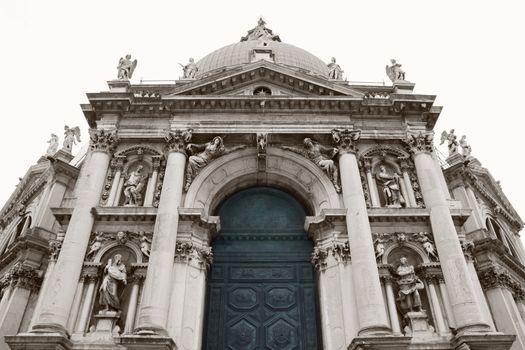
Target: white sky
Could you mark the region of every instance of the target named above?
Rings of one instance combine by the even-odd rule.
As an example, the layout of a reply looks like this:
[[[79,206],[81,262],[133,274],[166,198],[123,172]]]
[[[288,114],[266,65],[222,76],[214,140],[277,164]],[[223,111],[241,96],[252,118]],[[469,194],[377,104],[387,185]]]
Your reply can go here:
[[[131,83],[137,83],[142,79],[176,79],[182,74],[178,62],[185,63],[190,56],[198,60],[215,49],[238,41],[263,15],[268,25],[285,42],[306,49],[327,62],[334,55],[350,81],[388,81],[384,69],[390,58],[396,58],[403,66],[408,80],[416,83],[415,93],[437,94],[436,105],[445,106],[435,129],[437,138],[443,129],[455,128],[458,136],[466,134],[475,155],[502,184],[504,190],[518,212],[525,218],[525,194],[523,190],[523,163],[524,113],[521,107],[525,93],[522,83],[525,79],[524,69],[525,1],[400,1],[394,5],[392,1],[223,1],[153,1],[1,1],[0,6],[0,113],[3,123],[0,146],[4,150],[0,175],[0,207],[4,204],[27,169],[45,152],[50,133],[56,133],[62,142],[64,125],[81,126],[83,141],[88,141],[87,126],[78,104],[87,102],[85,93],[107,90],[107,81],[116,78],[117,60],[128,52],[140,61]],[[440,149],[446,153],[445,144]]]

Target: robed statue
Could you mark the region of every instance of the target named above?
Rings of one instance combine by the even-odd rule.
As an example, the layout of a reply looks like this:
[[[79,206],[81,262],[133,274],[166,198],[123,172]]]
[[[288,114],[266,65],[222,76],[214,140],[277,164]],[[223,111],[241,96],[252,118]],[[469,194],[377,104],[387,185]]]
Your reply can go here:
[[[405,74],[404,70],[401,69],[401,64],[397,63],[395,59],[391,59],[391,66],[386,65],[388,66],[385,67],[387,75],[392,82],[400,81],[404,81],[405,79]]]
[[[51,134],[51,137],[49,141],[46,142],[49,143],[46,153],[47,156],[52,156],[57,152],[58,148],[59,140],[57,135],[55,134]]]
[[[117,311],[121,310],[119,286],[127,284],[127,274],[125,265],[122,261],[122,257],[120,254],[116,254],[113,260],[109,259],[107,264],[104,269],[104,275],[103,280],[99,289],[100,295],[99,300],[99,304],[104,307],[106,311],[113,310]]]
[[[340,65],[336,63],[336,61],[335,57],[332,57],[331,62],[327,64],[328,68],[329,68],[328,77],[330,79],[338,80],[342,80],[342,75],[343,71],[340,66]]]
[[[71,128],[66,125],[64,128],[64,137],[63,146],[62,150],[63,150],[69,153],[72,153],[72,147],[78,143],[76,142],[81,142],[80,137],[80,129],[78,126],[73,128]]]
[[[400,257],[400,264],[397,269],[396,272],[398,276],[397,284],[399,289],[397,298],[401,310],[404,314],[411,311],[421,311],[421,298],[419,293],[424,287],[423,282],[419,279],[415,273],[413,265],[409,265],[406,257]]]
[[[125,198],[124,206],[136,206],[140,205],[141,194],[144,184],[146,177],[142,172],[144,166],[139,165],[135,171],[131,172],[129,176],[124,184],[124,191]]]
[[[131,79],[134,71],[137,65],[137,61],[136,59],[132,61],[131,59],[131,55],[129,54],[124,57],[120,57],[119,63],[117,67],[118,73],[118,79],[121,80],[127,80]]]
[[[179,63],[182,67],[183,71],[183,79],[195,79],[195,76],[198,70],[198,68],[193,58],[189,58],[189,63],[185,65],[183,65]]]
[[[404,206],[406,202],[404,198],[400,192],[400,178],[397,173],[389,174],[385,166],[380,164],[379,171],[375,174],[376,180],[384,195],[385,201],[387,207],[398,208]]]
[[[452,128],[448,134],[447,131],[443,131],[441,135],[440,144],[441,146],[446,140],[448,143],[448,150],[449,154],[448,155],[449,157],[457,153],[458,153],[458,144],[457,137],[455,134],[455,130],[453,129]]]

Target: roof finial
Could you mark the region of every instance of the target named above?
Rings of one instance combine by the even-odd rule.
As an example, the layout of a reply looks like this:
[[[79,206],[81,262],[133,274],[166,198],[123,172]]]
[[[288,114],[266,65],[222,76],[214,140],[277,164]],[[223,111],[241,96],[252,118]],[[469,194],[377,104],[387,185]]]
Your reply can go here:
[[[274,41],[281,41],[278,35],[274,35],[271,29],[265,27],[266,23],[261,15],[260,16],[256,27],[248,31],[247,35],[241,38],[240,42],[254,40],[259,40],[264,39]]]

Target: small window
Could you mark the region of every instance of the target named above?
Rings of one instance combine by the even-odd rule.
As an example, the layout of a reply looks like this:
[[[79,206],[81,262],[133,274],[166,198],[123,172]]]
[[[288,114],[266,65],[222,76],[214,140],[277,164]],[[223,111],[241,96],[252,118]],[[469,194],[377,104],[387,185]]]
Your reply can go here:
[[[260,96],[268,96],[272,94],[271,90],[267,87],[262,86],[254,89],[253,94],[253,95]]]

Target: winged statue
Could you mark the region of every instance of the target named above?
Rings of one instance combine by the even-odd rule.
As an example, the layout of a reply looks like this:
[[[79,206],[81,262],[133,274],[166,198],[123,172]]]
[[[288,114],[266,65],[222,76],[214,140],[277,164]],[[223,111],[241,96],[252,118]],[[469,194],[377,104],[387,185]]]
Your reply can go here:
[[[64,135],[63,147],[62,149],[67,152],[70,153],[72,152],[72,146],[77,144],[81,142],[80,137],[81,134],[80,129],[78,126],[71,128],[70,127],[66,125],[64,128]]]
[[[457,153],[458,153],[458,145],[457,136],[453,133],[456,131],[452,128],[448,134],[446,130],[442,132],[440,141],[440,145],[441,145],[446,141],[448,141],[448,145],[449,157]]]
[[[137,61],[136,59],[132,61],[131,59],[131,55],[129,54],[124,57],[120,57],[119,63],[117,67],[118,73],[118,79],[121,80],[127,80],[131,79],[134,71],[137,65]]]
[[[404,70],[401,69],[401,64],[397,63],[395,59],[391,59],[391,66],[386,65],[388,66],[385,67],[387,75],[392,82],[399,81],[404,81],[405,79],[405,74]]]

